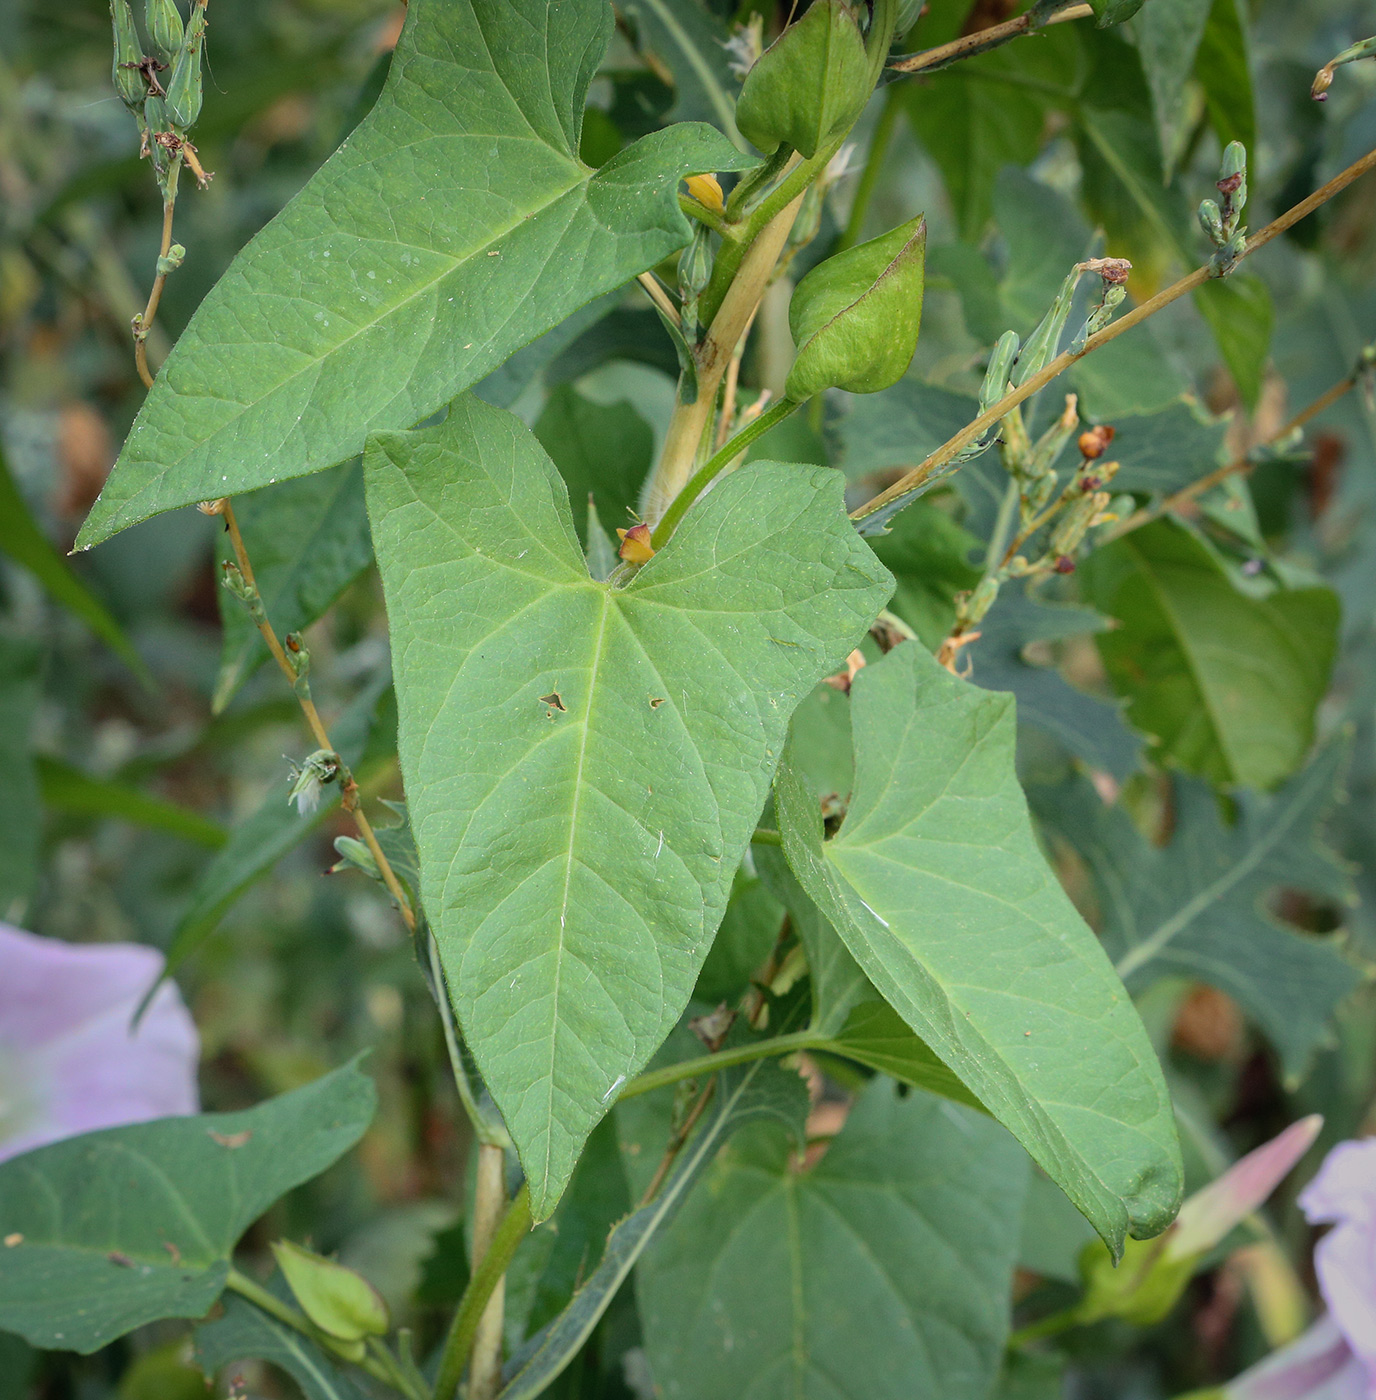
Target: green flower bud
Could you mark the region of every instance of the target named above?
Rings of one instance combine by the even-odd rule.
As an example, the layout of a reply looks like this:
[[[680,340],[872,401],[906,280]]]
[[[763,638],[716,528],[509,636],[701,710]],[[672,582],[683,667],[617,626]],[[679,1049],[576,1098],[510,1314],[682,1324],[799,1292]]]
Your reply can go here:
[[[145,16],[147,29],[158,57],[165,63],[172,64],[182,46],[184,34],[183,22],[174,0],[146,0]]]
[[[984,412],[1007,394],[1012,368],[1019,352],[1020,342],[1016,332],[1009,330],[1000,338],[991,354],[979,395],[979,412]]]
[[[114,54],[112,74],[114,87],[125,104],[131,111],[141,112],[148,90],[138,68],[143,56],[131,8],[127,0],[110,0],[110,4],[114,41]]]
[[[369,1336],[383,1336],[388,1329],[390,1320],[385,1302],[367,1280],[353,1270],[287,1241],[272,1243],[273,1253],[297,1301],[310,1320],[329,1336],[345,1343],[361,1342]]]
[[[797,285],[789,309],[790,327],[798,352],[785,384],[786,398],[799,403],[832,386],[858,393],[877,392],[892,385],[906,372],[918,340],[924,284],[926,221],[920,216],[885,235],[835,255],[811,270]]]
[[[684,299],[696,299],[708,284],[712,273],[713,257],[710,239],[710,230],[699,224],[690,245],[679,255],[678,276],[679,289]]]
[[[1223,247],[1227,240],[1224,232],[1221,210],[1213,199],[1204,199],[1198,208],[1198,219],[1202,229],[1216,247]]]
[[[200,0],[192,12],[183,43],[177,55],[167,87],[167,110],[172,122],[179,132],[185,132],[193,125],[199,115],[202,102],[202,82],[201,63],[203,42],[206,26],[206,0]]]
[[[809,158],[835,134],[848,128],[863,110],[872,86],[863,39],[852,9],[842,0],[816,0],[800,20],[789,26],[752,67],[743,85],[735,115],[740,132],[766,155],[785,143]]]
[[[1240,174],[1245,177],[1247,166],[1247,155],[1245,146],[1240,141],[1233,141],[1228,144],[1223,154],[1220,176],[1221,179],[1230,179]]]
[[[914,26],[922,11],[925,0],[900,0],[893,33],[895,40],[901,39]]]

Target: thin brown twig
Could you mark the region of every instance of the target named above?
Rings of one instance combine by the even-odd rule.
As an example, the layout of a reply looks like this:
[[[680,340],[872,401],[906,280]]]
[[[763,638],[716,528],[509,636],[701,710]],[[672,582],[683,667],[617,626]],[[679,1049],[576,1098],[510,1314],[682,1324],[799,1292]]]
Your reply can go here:
[[[722,401],[714,445],[717,450],[724,446],[730,434],[735,411],[739,375],[745,346],[759,310],[758,303],[746,323],[727,369],[724,384]]]
[[[1033,29],[1033,14],[1029,12],[1009,20],[961,37],[948,43],[901,59],[889,65],[890,70],[907,74],[921,71],[985,51]],[[1086,2],[1055,14],[1036,25],[1036,29],[1092,16],[1094,8]]]
[[[1148,524],[1170,512],[1175,511],[1234,475],[1249,474],[1256,464],[1249,455],[1244,455],[1214,470],[1156,503],[1137,510],[1101,537],[1103,543],[1108,543]],[[1363,371],[1359,368],[1334,385],[1257,446],[1268,446],[1282,440],[1293,432],[1303,427],[1315,417],[1343,397],[1360,382]]]
[[[135,333],[135,364],[140,377],[146,388],[153,388],[154,378],[148,367],[146,347],[147,336],[156,315],[167,276],[165,272],[157,271],[146,306],[140,317]],[[175,193],[164,201],[162,233],[160,248],[160,260],[167,257],[171,246],[175,203]],[[169,190],[175,190],[175,185],[169,176]]]
[[[347,776],[341,797],[341,805],[350,815],[375,861],[384,884],[395,901],[408,928],[414,932],[416,924],[415,912],[379,842],[373,828],[358,804],[358,790],[351,776]],[[260,610],[256,624],[274,659],[292,687],[317,746],[332,753],[336,751],[311,697],[298,688],[298,675],[264,613]],[[226,497],[217,503],[217,513],[223,516],[237,564],[246,584],[256,590],[256,580],[231,501]]]
[[[652,1179],[638,1205],[642,1207],[654,1199],[668,1172],[706,1108],[715,1090],[717,1077],[713,1075],[698,1097],[684,1122],[671,1138]]]
[[[990,407],[913,469],[884,491],[850,513],[850,519],[860,521],[924,483],[963,449],[1006,416],[1011,410],[1040,391],[1072,365],[1210,280],[1212,266],[1206,263],[1089,338],[1079,351],[1065,351],[1052,360],[1044,369]],[[1376,166],[1376,150],[1372,150],[1249,239],[1240,259],[1252,255]]]

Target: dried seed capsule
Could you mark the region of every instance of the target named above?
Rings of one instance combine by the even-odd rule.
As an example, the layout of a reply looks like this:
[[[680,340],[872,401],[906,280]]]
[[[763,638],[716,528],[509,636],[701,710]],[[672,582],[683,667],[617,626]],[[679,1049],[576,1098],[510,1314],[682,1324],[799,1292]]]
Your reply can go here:
[[[112,76],[115,89],[127,107],[137,113],[142,111],[144,101],[148,94],[148,89],[139,70],[143,55],[132,12],[128,0],[110,0],[110,5],[114,42],[114,54]]]
[[[740,131],[761,151],[768,155],[784,143],[809,158],[832,136],[848,128],[863,109],[872,87],[863,37],[853,11],[844,0],[816,0],[798,22],[789,26],[752,67],[742,88],[735,115]]]
[[[179,11],[174,0],[146,0],[145,16],[147,29],[158,57],[165,63],[171,65],[175,60],[182,46],[184,37],[184,25]]]
[[[789,399],[799,403],[832,386],[858,393],[878,392],[896,382],[907,370],[918,341],[923,296],[926,237],[925,220],[919,217],[876,239],[833,256],[812,269],[796,287],[789,309],[790,327],[798,352],[784,388]]]
[[[167,112],[177,131],[184,133],[192,126],[199,115],[202,101],[202,77],[201,66],[203,42],[206,26],[206,0],[200,0],[193,10],[167,86]]]

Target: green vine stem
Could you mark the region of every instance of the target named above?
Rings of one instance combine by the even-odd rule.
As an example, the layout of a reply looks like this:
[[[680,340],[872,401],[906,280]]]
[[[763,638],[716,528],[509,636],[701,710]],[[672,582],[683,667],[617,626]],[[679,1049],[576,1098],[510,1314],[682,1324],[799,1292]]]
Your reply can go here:
[[[784,398],[748,424],[711,457],[689,480],[677,494],[652,534],[651,543],[656,550],[663,547],[688,509],[720,472],[757,440],[801,406],[793,401]]]
[[[832,1043],[828,1038],[809,1031],[800,1031],[773,1037],[765,1040],[724,1049],[711,1054],[680,1062],[637,1076],[621,1090],[618,1101],[641,1095],[662,1087],[743,1063],[804,1050],[828,1048]]]
[[[434,1390],[434,1400],[453,1400],[489,1301],[505,1273],[519,1245],[531,1228],[528,1186],[523,1185],[501,1219],[465,1291],[444,1344]],[[475,1400],[476,1392],[470,1391],[469,1400]]]
[[[1012,409],[1034,395],[1076,362],[1209,281],[1214,272],[1212,264],[1204,264],[1092,336],[1079,351],[1065,351],[1049,362],[1044,369],[987,409],[893,485],[850,513],[853,520],[860,521],[922,485],[967,446],[1004,418]],[[1371,151],[1248,240],[1238,259],[1251,255],[1314,211],[1376,166],[1376,150]]]

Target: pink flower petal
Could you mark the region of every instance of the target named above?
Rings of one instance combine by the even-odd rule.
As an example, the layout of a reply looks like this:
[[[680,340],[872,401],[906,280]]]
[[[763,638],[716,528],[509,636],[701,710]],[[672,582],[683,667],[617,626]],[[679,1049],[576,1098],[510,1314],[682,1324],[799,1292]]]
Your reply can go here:
[[[136,1033],[132,1029],[133,1012],[164,963],[160,953],[137,944],[75,945],[40,937],[0,923],[0,1161],[55,1140],[109,1126],[198,1111],[196,1071],[199,1049],[196,1030],[175,986],[166,984],[152,1001]]]
[[[1299,1204],[1312,1224],[1350,1220],[1362,1220],[1376,1227],[1376,1137],[1363,1140],[1343,1142],[1332,1149],[1314,1179],[1299,1196]]]
[[[1311,1146],[1323,1126],[1321,1115],[1312,1115],[1291,1125],[1276,1137],[1238,1160],[1212,1183],[1190,1197],[1183,1206],[1168,1239],[1165,1252],[1168,1258],[1179,1259],[1200,1255],[1218,1244],[1234,1227],[1259,1207]]]
[[[1334,1320],[1326,1315],[1289,1346],[1275,1353],[1231,1382],[1223,1391],[1228,1400],[1372,1400],[1373,1393],[1361,1363],[1352,1353]]]

